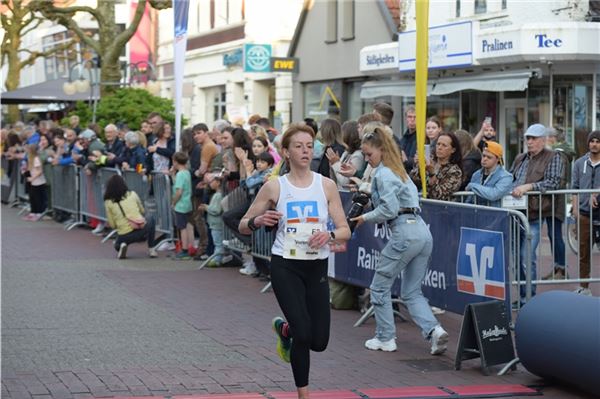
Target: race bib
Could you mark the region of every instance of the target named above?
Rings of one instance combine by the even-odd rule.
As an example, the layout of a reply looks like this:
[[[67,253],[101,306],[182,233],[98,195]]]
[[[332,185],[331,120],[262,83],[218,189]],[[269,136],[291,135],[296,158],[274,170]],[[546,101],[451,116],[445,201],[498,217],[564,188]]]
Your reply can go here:
[[[308,242],[310,237],[316,232],[325,230],[322,223],[294,223],[285,225],[283,258],[288,259],[297,259],[306,260],[319,259],[321,249],[316,247],[316,249],[309,247]]]

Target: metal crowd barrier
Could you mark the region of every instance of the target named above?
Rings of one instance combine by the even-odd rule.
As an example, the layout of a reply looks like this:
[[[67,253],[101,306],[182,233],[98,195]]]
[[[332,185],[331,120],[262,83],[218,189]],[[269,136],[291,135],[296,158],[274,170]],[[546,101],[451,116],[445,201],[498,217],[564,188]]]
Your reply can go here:
[[[148,199],[150,191],[150,184],[148,180],[148,176],[137,173],[135,170],[122,170],[121,174],[127,185],[129,189],[135,192],[139,197],[144,204]]]
[[[26,190],[26,183],[27,185],[26,177],[21,173],[20,168],[20,160],[18,164],[17,164],[15,188],[15,201],[11,205],[12,208],[17,206],[21,208],[17,215],[20,215],[29,209],[29,196]]]
[[[52,207],[53,209],[69,213],[79,220],[79,172],[77,166],[73,165],[58,165],[52,167],[52,189],[51,193],[52,199]],[[66,229],[72,228],[69,224]]]
[[[245,189],[239,186],[235,188],[225,196],[222,204],[224,212],[238,207],[247,202],[247,193]],[[223,233],[223,246],[228,249],[236,253],[246,253],[250,252],[252,248],[249,247],[242,242],[233,234],[232,230],[225,226]]]
[[[1,162],[1,178],[2,182],[1,187],[1,201],[8,204],[15,200],[15,188],[18,177],[19,177],[18,168],[19,160],[10,160],[3,156],[2,155]]]
[[[152,183],[156,206],[156,213],[155,217],[156,225],[156,231],[165,234],[165,238],[158,243],[157,243],[155,247],[159,246],[166,242],[174,242],[173,229],[173,216],[171,208],[171,182],[169,176],[162,173],[152,172]]]
[[[600,265],[600,241],[600,237],[596,238],[594,229],[600,230],[600,218],[594,227],[593,219],[599,217],[600,209],[591,209],[590,220],[592,222],[587,237],[581,237],[581,219],[572,214],[572,196],[577,195],[600,195],[600,189],[586,190],[554,190],[543,193],[536,191],[528,192],[527,196],[536,196],[538,204],[542,203],[543,195],[551,205],[551,215],[547,217],[542,217],[542,207],[538,205],[538,211],[529,222],[538,222],[540,227],[536,237],[532,237],[539,242],[536,253],[537,257],[537,276],[531,283],[535,285],[559,284],[564,285],[579,285],[583,283],[600,283],[600,273],[593,266]],[[579,275],[581,263],[581,254],[579,254],[579,237],[589,241],[590,255],[590,278],[583,278]],[[565,276],[555,273],[555,267],[557,263],[557,252],[564,253],[565,263]],[[565,216],[563,221],[555,217],[559,200],[564,200],[565,208],[563,209]],[[454,195],[463,201],[470,196],[475,195],[471,192],[459,192]],[[525,206],[517,210],[529,219],[529,209]],[[554,239],[550,239],[547,232],[556,230],[561,233]]]

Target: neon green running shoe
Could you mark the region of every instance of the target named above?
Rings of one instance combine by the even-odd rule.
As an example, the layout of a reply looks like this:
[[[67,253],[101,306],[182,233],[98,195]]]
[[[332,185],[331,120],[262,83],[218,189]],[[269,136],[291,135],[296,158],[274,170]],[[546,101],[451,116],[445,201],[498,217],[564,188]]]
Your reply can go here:
[[[272,330],[276,333],[277,337],[277,352],[280,358],[285,362],[290,363],[290,354],[292,342],[292,338],[284,337],[282,334],[282,329],[285,322],[281,317],[275,317],[272,321]]]

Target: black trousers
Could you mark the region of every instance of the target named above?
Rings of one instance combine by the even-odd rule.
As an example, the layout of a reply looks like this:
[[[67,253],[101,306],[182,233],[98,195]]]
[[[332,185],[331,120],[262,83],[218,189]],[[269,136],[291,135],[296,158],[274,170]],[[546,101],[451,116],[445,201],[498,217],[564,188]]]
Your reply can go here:
[[[154,236],[155,238],[155,220],[153,216],[146,216],[146,225],[141,229],[135,229],[131,232],[123,235],[118,235],[115,241],[114,246],[115,250],[119,250],[121,243],[131,244],[136,242],[147,241],[148,248],[154,247],[155,243]]]
[[[30,184],[29,192],[29,196],[31,211],[31,213],[38,214],[43,213],[46,209],[46,184],[35,186]]]
[[[308,385],[310,362],[310,350],[321,352],[325,350],[329,341],[330,325],[330,319],[329,288],[327,272],[328,260],[289,260],[273,254],[271,260],[271,277],[272,287],[280,307],[289,325],[292,338],[291,357],[291,364],[296,387],[304,387]]]

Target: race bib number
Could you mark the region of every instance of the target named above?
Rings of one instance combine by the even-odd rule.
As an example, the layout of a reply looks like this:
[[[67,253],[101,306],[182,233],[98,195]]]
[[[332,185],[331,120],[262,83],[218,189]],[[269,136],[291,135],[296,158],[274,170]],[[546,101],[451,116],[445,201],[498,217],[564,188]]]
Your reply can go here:
[[[285,225],[284,245],[283,258],[288,259],[296,259],[307,260],[318,259],[321,251],[320,248],[311,248],[308,244],[309,238],[316,232],[324,230],[324,226],[320,223],[294,223]]]

